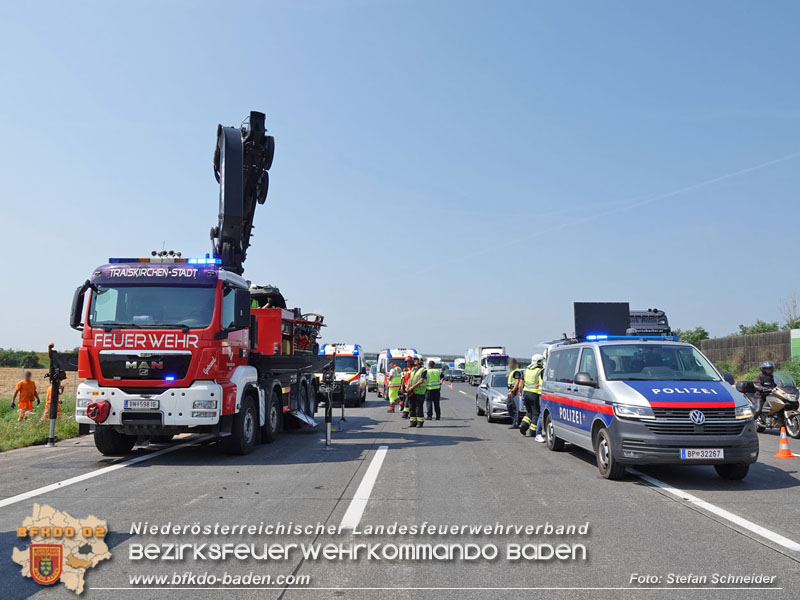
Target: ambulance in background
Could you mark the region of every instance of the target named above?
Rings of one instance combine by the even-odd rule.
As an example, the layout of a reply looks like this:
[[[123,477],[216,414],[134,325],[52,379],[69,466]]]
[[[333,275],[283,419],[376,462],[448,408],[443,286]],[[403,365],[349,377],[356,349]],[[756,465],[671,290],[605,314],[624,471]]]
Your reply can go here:
[[[367,388],[366,365],[363,351],[360,345],[335,343],[337,344],[325,344],[320,347],[319,354],[329,356],[335,354],[335,377],[337,381],[347,382],[344,392],[344,398],[345,406],[357,406],[366,402]],[[322,390],[324,398],[326,390]]]
[[[388,373],[395,366],[405,367],[407,357],[415,358],[420,356],[415,348],[396,348],[394,349],[386,349],[380,352],[378,358],[376,379],[377,381],[377,391],[378,397],[387,397]]]

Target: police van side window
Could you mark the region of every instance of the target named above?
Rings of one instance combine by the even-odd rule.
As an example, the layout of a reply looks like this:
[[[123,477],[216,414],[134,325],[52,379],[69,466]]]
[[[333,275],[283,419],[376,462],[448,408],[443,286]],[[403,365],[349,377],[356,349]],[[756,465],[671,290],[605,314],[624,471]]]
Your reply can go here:
[[[580,348],[572,348],[554,352],[551,360],[555,361],[552,367],[548,364],[548,379],[560,382],[572,383],[574,379],[578,358],[580,352]]]
[[[589,374],[594,381],[598,381],[598,372],[595,354],[593,348],[584,348],[581,357],[578,372],[586,373]]]

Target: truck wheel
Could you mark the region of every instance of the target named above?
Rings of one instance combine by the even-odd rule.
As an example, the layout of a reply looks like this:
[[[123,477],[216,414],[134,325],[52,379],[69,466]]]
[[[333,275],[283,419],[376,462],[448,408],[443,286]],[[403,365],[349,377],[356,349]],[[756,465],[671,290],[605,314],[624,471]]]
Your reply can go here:
[[[159,444],[163,444],[171,442],[174,436],[171,434],[166,435],[155,435],[148,437],[151,443]]]
[[[305,414],[310,416],[314,414],[313,412],[308,389],[306,385],[302,385],[300,389],[299,398],[299,407],[301,411]]]
[[[272,443],[277,437],[280,431],[281,413],[281,409],[278,405],[278,399],[273,389],[269,395],[265,407],[266,411],[265,420],[265,425],[261,429],[263,443]]]
[[[556,436],[554,428],[554,424],[548,412],[545,416],[543,426],[545,433],[546,442],[549,450],[554,451],[561,451],[564,447],[564,441]]]
[[[717,473],[722,479],[731,480],[741,480],[749,473],[749,464],[743,463],[731,463],[727,464],[723,464],[713,465]]]
[[[225,448],[228,453],[239,455],[245,455],[251,453],[256,444],[258,435],[258,417],[255,403],[251,395],[247,394],[242,400],[239,412],[234,416],[231,435],[225,438]]]
[[[95,429],[94,436],[95,445],[100,452],[104,455],[117,455],[129,453],[133,448],[137,440],[137,436],[120,433],[110,426],[102,426],[98,425]]]
[[[617,480],[622,478],[625,473],[625,466],[616,460],[613,453],[610,435],[607,429],[603,428],[598,431],[595,442],[595,449],[597,465],[600,472],[603,477],[610,480]]]

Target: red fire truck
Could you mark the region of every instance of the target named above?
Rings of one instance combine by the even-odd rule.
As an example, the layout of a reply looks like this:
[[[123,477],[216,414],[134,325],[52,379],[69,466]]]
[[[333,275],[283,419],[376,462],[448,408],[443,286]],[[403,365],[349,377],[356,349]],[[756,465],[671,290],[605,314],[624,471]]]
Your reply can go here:
[[[255,206],[265,202],[275,140],[266,133],[264,114],[253,112],[242,127],[219,127],[213,170],[220,185],[219,224],[211,230],[212,253],[194,259],[172,252],[154,252],[150,258],[114,258],[94,270],[90,278],[75,291],[70,325],[82,331],[82,345],[78,354],[78,375],[86,379],[77,390],[76,421],[95,425],[95,443],[100,452],[111,455],[129,452],[141,435],[160,442],[182,432],[212,433],[220,436],[227,451],[246,455],[260,442],[272,442],[284,425],[313,425],[319,384],[313,373],[332,369],[332,357],[317,354],[322,316],[287,307],[279,288],[253,285],[241,276],[252,229]]]

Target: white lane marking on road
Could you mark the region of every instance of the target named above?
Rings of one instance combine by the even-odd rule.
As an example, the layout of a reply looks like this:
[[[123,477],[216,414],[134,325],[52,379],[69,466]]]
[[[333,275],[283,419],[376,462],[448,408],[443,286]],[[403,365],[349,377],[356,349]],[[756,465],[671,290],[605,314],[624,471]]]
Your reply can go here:
[[[388,449],[388,445],[381,445],[376,452],[340,524],[340,529],[347,529],[352,530],[356,528],[359,523],[365,509]]]
[[[184,504],[184,506],[188,506],[208,496],[208,494],[204,493],[190,500]]]
[[[459,390],[459,392],[465,395],[468,395],[467,392],[463,391],[464,390]]]
[[[136,464],[176,451],[183,448],[215,437],[211,435],[205,435],[183,443],[168,447],[158,451],[129,459],[113,465],[99,469],[74,477],[26,492],[4,499],[0,500],[0,508],[1,508],[47,493],[56,490],[62,489],[73,484],[90,479]]]
[[[800,544],[779,534],[754,523],[722,508],[716,506],[682,490],[633,469],[627,469],[641,479],[695,506],[731,522],[748,531],[795,552],[800,552]]]

